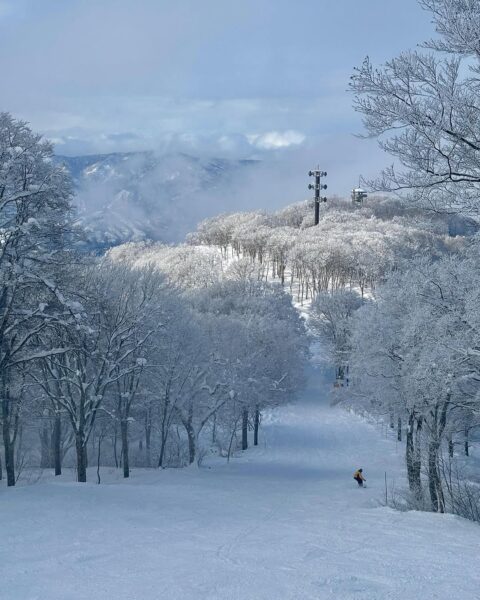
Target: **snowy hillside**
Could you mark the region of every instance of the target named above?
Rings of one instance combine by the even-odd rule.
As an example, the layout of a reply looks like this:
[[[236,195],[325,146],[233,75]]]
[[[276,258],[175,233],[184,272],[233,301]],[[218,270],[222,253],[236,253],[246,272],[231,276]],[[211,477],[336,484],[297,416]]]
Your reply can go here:
[[[90,244],[100,248],[107,247],[127,241],[137,241],[149,239],[167,242],[178,241],[194,228],[198,221],[221,210],[226,201],[223,195],[228,189],[237,173],[254,168],[257,161],[240,160],[234,161],[222,159],[202,159],[184,154],[157,155],[153,152],[137,152],[71,157],[59,156],[55,159],[66,165],[72,176],[76,190],[75,202],[79,211],[81,222],[86,229]]]
[[[34,495],[31,486],[17,488],[0,496],[0,510],[10,518],[3,524],[2,537],[10,542],[2,551],[5,600],[127,600],[157,598],[172,600],[363,600],[478,599],[480,547],[478,526],[453,516],[414,512],[399,513],[380,505],[384,495],[384,473],[388,477],[389,491],[403,484],[402,460],[403,446],[354,415],[328,405],[329,386],[314,363],[308,369],[308,387],[300,401],[266,416],[260,446],[227,464],[215,458],[199,469],[134,472],[129,483],[120,483],[113,471],[102,471],[103,482],[111,485],[75,485],[71,473],[36,484]],[[363,465],[369,486],[359,490],[352,478],[353,468]]]

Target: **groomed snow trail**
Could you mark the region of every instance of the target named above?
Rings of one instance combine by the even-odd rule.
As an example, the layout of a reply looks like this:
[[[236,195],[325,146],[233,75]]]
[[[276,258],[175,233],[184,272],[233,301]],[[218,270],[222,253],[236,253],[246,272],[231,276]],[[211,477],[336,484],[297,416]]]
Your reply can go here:
[[[299,403],[275,411],[263,426],[261,445],[228,464],[214,460],[209,468],[144,472],[134,472],[130,482],[113,481],[105,485],[76,484],[66,479],[0,491],[0,597],[5,600],[397,600],[479,600],[480,528],[453,516],[397,512],[378,505],[384,494],[384,472],[400,483],[403,446],[383,437],[379,429],[328,403],[328,388],[317,368],[311,364],[308,387]],[[367,489],[357,489],[351,472],[362,465],[369,483]]]

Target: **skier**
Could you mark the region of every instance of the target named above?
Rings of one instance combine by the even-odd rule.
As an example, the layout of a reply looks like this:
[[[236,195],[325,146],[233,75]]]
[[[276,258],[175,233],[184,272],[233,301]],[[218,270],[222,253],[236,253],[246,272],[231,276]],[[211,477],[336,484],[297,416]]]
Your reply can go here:
[[[366,482],[366,480],[363,475],[363,470],[364,469],[360,468],[353,474],[353,477],[357,482],[360,487],[363,487],[364,482]]]

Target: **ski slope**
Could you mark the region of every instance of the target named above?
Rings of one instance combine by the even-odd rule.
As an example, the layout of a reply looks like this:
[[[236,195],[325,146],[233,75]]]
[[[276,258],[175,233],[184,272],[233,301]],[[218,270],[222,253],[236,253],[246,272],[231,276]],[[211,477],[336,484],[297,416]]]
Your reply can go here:
[[[299,403],[275,411],[263,426],[261,446],[226,464],[217,460],[200,469],[134,472],[129,483],[114,479],[103,485],[72,483],[70,473],[61,481],[48,480],[31,486],[0,490],[0,595],[3,600],[430,600],[478,600],[480,596],[480,527],[453,516],[397,512],[379,505],[384,493],[384,473],[401,485],[401,454],[403,450],[377,428],[337,407],[328,406],[328,386],[313,363],[309,369],[308,387]],[[362,465],[369,483],[367,489],[358,489],[352,478],[352,471]]]

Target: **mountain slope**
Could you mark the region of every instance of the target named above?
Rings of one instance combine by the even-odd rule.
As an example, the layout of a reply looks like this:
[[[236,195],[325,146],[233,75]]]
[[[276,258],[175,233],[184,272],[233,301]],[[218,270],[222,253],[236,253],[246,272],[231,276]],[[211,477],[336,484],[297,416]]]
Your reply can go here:
[[[402,447],[356,416],[328,404],[328,386],[313,363],[309,369],[309,385],[297,405],[281,407],[265,419],[260,446],[227,463],[213,458],[201,469],[133,472],[132,482],[116,482],[110,477],[110,485],[75,484],[65,475],[62,480],[9,490],[0,496],[0,510],[10,518],[4,523],[3,538],[10,541],[2,558],[5,589],[9,590],[9,600],[45,599],[54,600],[161,598],[172,600],[278,600],[419,600],[425,598],[474,600],[478,598],[480,550],[477,525],[450,515],[411,512],[403,514],[378,505],[384,494],[384,471],[400,488],[403,478],[401,459]],[[368,481],[367,489],[358,489],[351,476],[354,469],[362,465]],[[108,472],[104,470],[102,483],[108,483]]]
[[[223,159],[202,159],[183,154],[158,155],[153,152],[138,152],[72,157],[58,156],[56,160],[67,167],[71,173],[76,190],[76,202],[81,223],[86,229],[90,243],[97,247],[107,247],[128,241],[138,241],[146,239],[168,242],[179,241],[203,218],[222,211],[222,200],[238,174],[245,170],[255,168],[256,160],[231,161]]]

